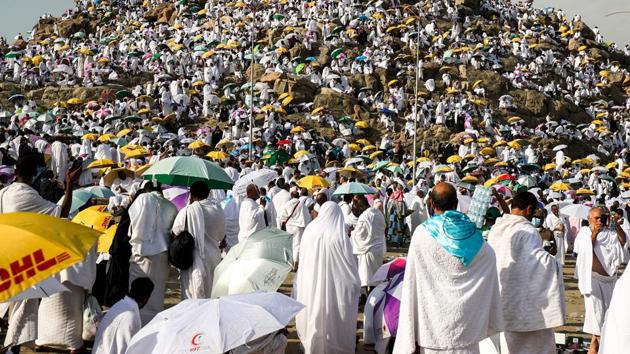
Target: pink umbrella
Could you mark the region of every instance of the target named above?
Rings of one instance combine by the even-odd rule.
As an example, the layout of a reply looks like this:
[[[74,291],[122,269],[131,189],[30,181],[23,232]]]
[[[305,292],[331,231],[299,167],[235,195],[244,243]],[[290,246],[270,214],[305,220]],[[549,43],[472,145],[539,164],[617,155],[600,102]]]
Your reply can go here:
[[[163,193],[164,197],[170,201],[175,205],[178,210],[180,210],[185,207],[188,203],[190,193],[188,188],[180,187],[168,187],[163,189]]]
[[[112,112],[110,109],[106,108],[100,108],[95,114],[96,117],[100,119],[108,117]]]
[[[379,267],[379,268],[374,274],[370,280],[371,282],[375,283],[390,279],[395,275],[404,271],[406,264],[406,257],[398,257],[391,261]]]

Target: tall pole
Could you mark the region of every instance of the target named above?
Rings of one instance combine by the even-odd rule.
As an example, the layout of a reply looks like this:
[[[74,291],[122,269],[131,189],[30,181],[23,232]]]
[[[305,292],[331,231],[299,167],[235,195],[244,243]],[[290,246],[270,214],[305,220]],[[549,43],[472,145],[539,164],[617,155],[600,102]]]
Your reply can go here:
[[[249,131],[249,159],[253,161],[253,136],[254,114],[253,108],[254,106],[254,55],[255,57],[254,50],[254,30],[255,28],[252,22],[251,39],[251,60],[250,69],[251,73],[250,90],[251,99],[250,97],[250,108]]]
[[[416,46],[416,53],[415,62],[416,66],[415,75],[415,92],[413,113],[414,121],[413,127],[414,131],[413,142],[413,172],[412,181],[414,186],[416,185],[417,157],[417,132],[418,110],[418,100],[419,78],[419,58],[420,32],[419,28],[420,24],[420,21],[418,21],[417,29]]]

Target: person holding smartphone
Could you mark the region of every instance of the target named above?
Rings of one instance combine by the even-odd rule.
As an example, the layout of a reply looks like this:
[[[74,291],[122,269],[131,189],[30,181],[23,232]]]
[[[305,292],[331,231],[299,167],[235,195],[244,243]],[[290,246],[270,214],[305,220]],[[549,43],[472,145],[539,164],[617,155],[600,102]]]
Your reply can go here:
[[[588,218],[589,225],[581,229],[576,238],[574,249],[577,254],[576,273],[578,280],[578,287],[585,300],[585,317],[583,331],[592,335],[591,346],[588,353],[597,353],[602,328],[606,312],[610,303],[617,278],[617,271],[623,260],[624,255],[623,248],[626,243],[626,234],[623,230],[617,216],[611,219],[609,212],[602,207],[596,207],[590,210]]]

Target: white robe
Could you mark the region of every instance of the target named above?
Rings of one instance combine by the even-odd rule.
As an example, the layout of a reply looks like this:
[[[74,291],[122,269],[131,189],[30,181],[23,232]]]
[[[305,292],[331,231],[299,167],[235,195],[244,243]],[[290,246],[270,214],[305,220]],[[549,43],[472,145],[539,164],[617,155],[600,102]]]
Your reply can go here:
[[[305,228],[299,260],[299,265],[294,286],[294,298],[306,306],[296,317],[296,326],[299,338],[305,349],[305,353],[355,353],[355,338],[360,286],[356,261],[352,253],[352,246],[346,235],[343,215],[339,207],[333,202],[325,202],[320,210],[318,217]]]
[[[283,208],[279,216],[279,226],[281,226],[283,222],[286,222],[286,231],[293,236],[292,249],[293,247],[293,257],[296,262],[299,258],[300,245],[303,233],[306,226],[311,221],[311,217],[305,204],[298,199],[292,199],[285,203]]]
[[[136,301],[126,295],[125,297],[112,306],[104,317],[100,320],[93,347],[92,354],[125,354],[128,345],[132,338],[141,328],[140,312]]]
[[[239,242],[242,242],[248,238],[253,233],[266,227],[264,217],[264,209],[255,201],[249,198],[244,198],[240,204],[239,217],[239,231],[238,238]]]
[[[428,234],[425,228],[419,226],[412,237],[407,259],[401,297],[400,314],[395,345],[393,353],[398,354],[414,353],[418,344],[426,352],[443,350],[449,353],[475,353],[479,351],[478,343],[484,339],[503,330],[501,308],[495,254],[485,242],[468,267],[464,266],[460,260],[445,251],[432,236]]]
[[[277,191],[274,196],[273,195],[272,201],[277,211],[279,211],[279,212],[277,216],[277,224],[279,228],[281,224],[280,215],[285,205],[290,199],[291,201],[291,197],[289,192],[283,189]]]
[[[44,199],[38,194],[36,190],[24,183],[14,182],[14,183],[0,190],[0,213],[23,212],[31,212],[55,216],[59,216],[61,210],[60,206]],[[38,309],[39,303],[38,299],[31,299],[11,303],[9,307],[9,325],[3,346],[18,345],[32,342],[37,338],[38,316]]]
[[[225,236],[225,213],[218,204],[208,200],[203,200],[191,204],[182,209],[176,217],[173,227],[173,233],[178,234],[186,229],[191,233],[195,240],[195,247],[193,255],[193,265],[188,269],[180,271],[180,279],[183,299],[199,299],[210,298],[213,281],[214,270],[221,260],[221,253],[219,245]]]
[[[605,317],[605,322],[602,330],[599,350],[599,354],[618,354],[625,353],[630,347],[630,306],[628,306],[628,299],[630,299],[630,272],[626,271],[619,279],[616,283],[611,302]]]
[[[227,250],[232,247],[238,243],[238,236],[240,228],[239,223],[239,206],[235,197],[223,202],[222,204],[225,215],[226,238]]]
[[[382,264],[384,255],[386,251],[385,232],[385,219],[382,213],[378,209],[371,207],[364,211],[359,217],[355,227],[351,234],[351,238],[353,249],[353,254],[357,255],[359,274],[361,281],[361,286],[369,286],[373,284],[370,281],[371,277]]]
[[[557,253],[555,257],[560,263],[560,264],[564,265],[565,252],[568,247],[568,243],[566,237],[569,226],[568,220],[563,215],[557,216],[551,213],[545,218],[544,227],[552,231],[557,247]]]
[[[528,220],[521,216],[507,214],[497,220],[488,235],[488,244],[493,248],[497,259],[496,266],[499,277],[506,343],[510,353],[530,353],[534,347],[537,353],[555,353],[555,342],[552,328],[563,325],[565,317],[564,290],[562,267],[554,257],[543,249],[542,240],[538,232]]]
[[[54,141],[51,146],[51,164],[50,168],[57,177],[58,180],[63,183],[65,179],[69,161],[67,149],[67,145],[58,141]]]

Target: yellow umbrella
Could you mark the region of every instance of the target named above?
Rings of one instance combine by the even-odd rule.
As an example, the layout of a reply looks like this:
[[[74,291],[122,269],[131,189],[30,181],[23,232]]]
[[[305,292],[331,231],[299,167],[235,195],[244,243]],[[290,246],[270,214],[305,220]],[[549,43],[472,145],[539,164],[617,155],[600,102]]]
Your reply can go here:
[[[462,161],[462,157],[458,155],[453,155],[447,158],[447,163],[458,163]]]
[[[71,105],[79,105],[83,103],[84,102],[80,99],[75,97],[68,100],[67,103]]]
[[[383,151],[378,151],[374,152],[369,155],[370,159],[374,159],[379,156],[383,155]]]
[[[116,137],[115,135],[108,133],[100,136],[97,140],[100,142],[107,142]]]
[[[297,133],[301,133],[305,131],[303,127],[299,126],[292,128],[290,132],[290,133],[294,134]]]
[[[118,137],[122,137],[127,135],[133,132],[133,131],[134,130],[127,128],[120,131],[115,135]]]
[[[306,150],[300,150],[295,153],[293,157],[296,159],[298,159],[302,157],[303,156],[307,155],[309,152]]]
[[[518,142],[514,141],[510,141],[508,144],[508,146],[516,150],[520,150],[521,149],[521,145]]]
[[[477,177],[468,175],[463,178],[462,177],[462,182],[471,183],[475,184],[478,183],[478,179]]]
[[[192,142],[188,145],[188,148],[193,150],[202,148],[207,146],[204,142],[197,140]]]
[[[508,123],[514,123],[522,121],[522,118],[517,116],[513,116],[508,119]]]
[[[210,158],[218,160],[222,160],[228,158],[229,156],[228,154],[222,151],[210,151],[206,156]]]
[[[329,184],[327,180],[320,176],[316,176],[312,175],[311,176],[307,176],[302,178],[298,181],[298,186],[311,190],[315,188],[325,188],[329,186]]]
[[[355,124],[355,126],[356,128],[365,129],[369,128],[369,123],[366,121],[360,121]]]
[[[496,164],[499,160],[495,158],[488,158],[490,159],[486,159],[483,163],[484,165],[488,166]]]
[[[376,148],[376,146],[372,145],[368,145],[364,147],[363,147],[361,151],[363,152],[372,151],[370,150],[375,150]]]
[[[591,171],[591,169],[585,168],[583,169],[581,169],[580,172],[583,176],[584,175],[589,174]]]
[[[603,123],[604,122],[598,119],[595,120],[594,119],[591,123],[595,125],[602,125]]]
[[[427,162],[432,162],[432,159],[431,159],[427,157],[421,157],[416,160],[418,163]]]
[[[561,191],[567,191],[571,189],[569,184],[565,183],[561,181],[556,181],[558,182],[553,183],[550,187],[551,190],[560,192]]]
[[[146,114],[151,112],[152,111],[148,108],[143,108],[139,110],[138,110],[137,114],[141,115],[142,114]]]
[[[577,196],[578,195],[591,195],[595,194],[591,190],[583,188],[581,188],[576,191]]]
[[[91,140],[93,141],[97,139],[98,138],[98,134],[93,133],[90,133],[83,135],[81,139],[84,140]]]
[[[95,160],[90,163],[87,167],[88,168],[101,168],[108,167],[117,166],[118,164],[111,160],[107,159],[98,159],[100,160]]]
[[[130,150],[125,153],[125,157],[126,159],[144,157],[149,155],[149,151],[146,148],[142,147],[138,147]]]
[[[611,162],[609,163],[605,166],[607,170],[608,169],[613,169],[617,167],[617,162]]]
[[[358,144],[357,144],[351,143],[353,144],[349,144],[348,146],[351,151],[355,151],[355,152],[360,150],[360,148]]]
[[[365,145],[371,145],[371,142],[366,139],[363,138],[361,139],[356,140],[357,145],[358,144]]]
[[[496,167],[508,167],[508,163],[504,161],[501,161],[496,163],[493,165]]]
[[[361,171],[355,168],[351,167],[347,167],[336,170],[338,171],[336,172],[343,176],[348,176],[352,177],[357,175],[361,175],[362,173]]]
[[[481,155],[494,155],[495,152],[493,148],[489,147],[484,147],[480,152]]]
[[[139,166],[133,170],[136,176],[140,176],[154,164],[145,164]]]
[[[273,110],[273,105],[267,104],[269,105],[266,105],[262,107],[261,108],[262,111],[265,112]]]
[[[289,92],[285,92],[281,94],[278,98],[278,100],[284,100],[282,99],[286,98],[290,96],[290,93]]]
[[[435,171],[438,173],[446,173],[453,172],[453,168],[452,168],[449,166],[441,166]]]
[[[103,232],[109,227],[109,225],[113,218],[112,214],[91,209],[85,209],[77,214],[72,220],[72,222],[83,225],[90,228]]]
[[[63,219],[42,214],[24,212],[0,214],[0,229],[3,235],[3,246],[0,252],[0,274],[2,275],[0,285],[0,302],[3,302],[17,295],[32,286],[84,259],[89,250],[100,236],[100,232],[73,223]]]
[[[491,187],[492,186],[497,183],[497,179],[495,178],[491,178],[484,182],[483,186],[487,188]]]
[[[294,97],[290,95],[289,96],[284,98],[281,103],[282,103],[283,106],[287,106],[288,105],[293,101]]]
[[[324,107],[317,107],[319,108],[315,108],[311,113],[311,115],[315,115],[319,113],[324,110]]]
[[[229,147],[234,145],[234,143],[229,140],[224,139],[220,141],[219,141],[216,146],[218,148]]]
[[[500,141],[498,141],[493,144],[493,147],[497,148],[495,147],[503,146],[507,145],[507,142],[502,140]]]
[[[544,171],[549,171],[555,169],[557,167],[555,163],[548,163],[544,165],[543,168]]]

